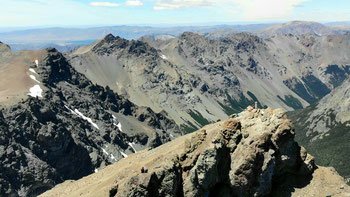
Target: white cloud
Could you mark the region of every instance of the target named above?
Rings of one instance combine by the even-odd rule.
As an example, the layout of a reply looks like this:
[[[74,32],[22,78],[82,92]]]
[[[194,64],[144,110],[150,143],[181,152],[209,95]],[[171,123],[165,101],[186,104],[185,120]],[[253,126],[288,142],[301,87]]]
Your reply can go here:
[[[91,2],[90,4],[91,6],[102,7],[117,7],[121,5],[117,3],[105,2]]]
[[[237,4],[238,5],[238,9],[242,11],[242,15],[241,15],[244,20],[284,20],[289,19],[293,16],[294,10],[296,6],[300,6],[302,2],[310,1],[308,0],[232,0],[232,2]]]
[[[138,0],[128,0],[130,1],[126,1],[125,4],[127,6],[143,6],[144,5],[143,2],[142,2]]]
[[[213,5],[211,4],[215,1],[211,0],[158,0],[155,4],[153,8],[155,10],[169,10],[186,8],[199,7],[203,7]],[[210,2],[211,1],[213,2]]]
[[[292,17],[295,8],[300,7],[302,2],[311,1],[309,0],[155,0],[156,2],[153,8],[155,10],[169,10],[186,8],[201,7],[215,7],[220,8],[221,11],[226,11],[232,13],[240,13],[242,20],[253,20],[257,21],[266,20],[285,20]]]

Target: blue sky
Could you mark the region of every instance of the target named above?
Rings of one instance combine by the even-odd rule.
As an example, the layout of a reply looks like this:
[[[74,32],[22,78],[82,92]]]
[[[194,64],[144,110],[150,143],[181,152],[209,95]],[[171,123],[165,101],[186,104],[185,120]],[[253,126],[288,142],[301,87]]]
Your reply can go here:
[[[149,25],[156,24],[199,24],[222,23],[258,23],[275,22],[295,20],[301,20],[325,22],[336,21],[350,21],[350,0],[99,0],[0,0],[1,9],[0,16],[0,27],[29,26],[83,26],[136,24],[140,25],[145,24]]]

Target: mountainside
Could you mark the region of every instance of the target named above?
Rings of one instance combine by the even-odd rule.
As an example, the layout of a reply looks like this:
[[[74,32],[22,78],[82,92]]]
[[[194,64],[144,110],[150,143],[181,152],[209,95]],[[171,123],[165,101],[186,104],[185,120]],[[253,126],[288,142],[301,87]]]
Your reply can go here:
[[[299,36],[283,35],[267,39],[243,33],[233,34],[225,38],[213,40],[197,34],[187,32],[174,39],[162,40],[142,39],[142,41],[130,41],[109,35],[92,44],[75,50],[71,53],[67,53],[70,62],[76,70],[84,74],[93,82],[104,86],[108,85],[111,89],[127,97],[133,102],[141,106],[147,106],[158,112],[163,110],[188,132],[218,119],[226,118],[230,114],[239,112],[256,101],[259,106],[280,107],[289,110],[302,108],[317,101],[328,93],[335,87],[339,86],[350,73],[350,47],[350,34],[319,37],[312,35],[303,35]]]
[[[124,97],[114,93],[111,89],[92,84],[86,77],[76,71],[69,63],[64,56],[55,49],[50,49],[38,51],[25,51],[13,53],[7,45],[0,44],[0,76],[3,81],[0,85],[0,101],[1,106],[0,115],[0,196],[35,196],[65,180],[77,179],[90,174],[131,154],[148,147],[156,147],[182,134],[175,122],[167,118],[166,112],[156,113],[149,108],[137,106]]]
[[[350,79],[347,79],[344,83],[318,102],[300,111],[290,112],[290,116],[297,129],[296,136],[297,141],[308,149],[315,157],[317,162],[322,165],[335,167],[338,172],[349,181],[350,179],[350,165],[348,161],[350,147],[349,143],[350,137]]]
[[[266,28],[257,32],[258,35],[264,37],[270,37],[276,35],[291,34],[296,35],[311,34],[319,36],[336,35],[345,33],[347,31],[347,27],[345,26],[342,28],[335,28],[330,26],[326,26],[320,23],[315,22],[301,21],[293,21],[285,23],[274,25]]]
[[[233,118],[209,125],[193,133],[178,138],[155,149],[142,151],[132,155],[94,174],[77,181],[68,181],[41,195],[42,197],[60,196],[187,196],[314,196],[346,196],[350,191],[350,187],[346,185],[344,181],[333,169],[315,166],[313,157],[308,154],[304,148],[299,146],[294,140],[294,131],[289,121],[281,110],[265,109],[267,110],[254,109],[250,108],[239,114],[239,118]]]

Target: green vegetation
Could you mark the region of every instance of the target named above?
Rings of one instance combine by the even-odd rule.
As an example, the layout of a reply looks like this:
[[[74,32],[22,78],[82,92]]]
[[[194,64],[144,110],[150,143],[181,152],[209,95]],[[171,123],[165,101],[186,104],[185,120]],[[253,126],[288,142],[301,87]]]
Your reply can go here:
[[[344,70],[338,67],[340,66],[337,65],[329,65],[326,70],[325,73],[325,74],[329,74],[331,75],[330,79],[330,83],[335,87],[337,87],[343,83],[343,82],[347,77],[350,72],[347,71],[347,69],[344,69]]]
[[[329,135],[311,142],[311,140],[315,135],[306,136],[308,121],[307,123],[308,114],[315,109],[316,105],[312,105],[303,110],[296,111],[287,113],[292,120],[294,125],[296,135],[295,136],[295,140],[301,145],[305,147],[310,154],[314,156],[316,161],[317,165],[327,166],[331,166],[335,168],[340,175],[346,178],[350,178],[350,163],[348,160],[350,153],[350,127],[346,125],[350,123],[350,122],[343,123],[336,123],[334,113],[330,116],[333,126],[327,124],[327,127],[330,127],[330,131],[327,132]]]
[[[318,100],[315,98],[311,95],[309,93],[305,87],[298,79],[294,78],[293,79],[285,81],[284,82],[291,90],[306,101],[311,104],[316,102]],[[296,83],[295,86],[289,85],[290,82],[291,84],[293,80],[297,81],[293,83]]]
[[[223,109],[227,115],[232,115],[230,114],[238,113],[242,111],[247,107],[255,103],[255,100],[258,104],[259,109],[260,108],[264,108],[263,107],[254,94],[249,91],[247,93],[251,99],[249,99],[242,94],[239,95],[239,99],[238,101],[234,99],[229,95],[227,91],[225,91],[225,92],[229,105],[225,105],[225,104],[219,102],[219,104]]]
[[[211,122],[204,118],[201,114],[201,113],[195,110],[194,111],[190,110],[189,115],[198,123],[202,126],[204,126],[211,123]]]
[[[303,80],[304,84],[299,80],[295,78],[290,79],[283,82],[289,87],[289,88],[299,96],[308,102],[308,103],[313,104],[326,95],[330,92],[330,89],[321,81],[313,75],[308,75],[304,77],[302,77],[302,82]],[[291,84],[295,84],[296,85],[291,85]]]
[[[302,109],[303,107],[301,102],[296,98],[291,95],[285,95],[285,99],[282,98],[278,95],[277,97],[284,103],[288,106],[291,107],[296,110],[297,109]]]
[[[217,103],[223,108],[224,112],[228,115],[235,114],[241,111],[233,109],[232,108],[228,106],[223,104],[220,102]]]
[[[310,93],[311,91],[312,95],[318,99],[320,99],[329,93],[330,93],[330,90],[326,85],[313,75],[307,75],[307,76],[302,78],[302,79],[305,83],[306,84],[309,91]]]
[[[198,127],[191,123],[192,122],[187,121],[186,124],[182,124],[180,127],[182,131],[183,129],[184,133],[185,134],[191,133],[193,132],[199,129],[198,128]]]

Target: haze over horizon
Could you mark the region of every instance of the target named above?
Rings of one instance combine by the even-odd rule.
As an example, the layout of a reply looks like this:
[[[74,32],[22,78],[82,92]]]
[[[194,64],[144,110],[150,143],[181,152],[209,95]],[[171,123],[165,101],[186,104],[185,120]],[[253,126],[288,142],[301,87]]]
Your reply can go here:
[[[350,21],[350,4],[345,0],[328,1],[326,0],[288,0],[284,1],[276,0],[221,0],[217,1],[211,0],[108,0],[104,1],[86,0],[52,0],[48,1],[40,0],[0,0],[2,7],[0,27],[4,28],[17,27],[73,27],[77,26],[84,27],[118,25],[175,25],[198,24],[206,25],[219,24],[246,24],[261,23],[282,22],[294,20],[314,21],[321,22],[344,21]]]

